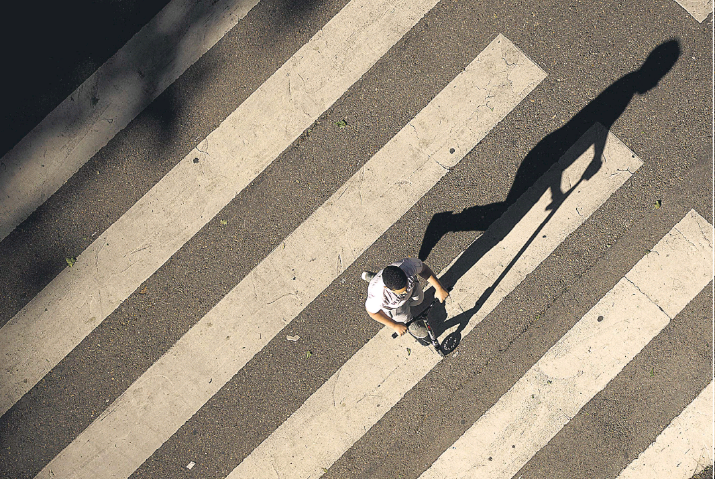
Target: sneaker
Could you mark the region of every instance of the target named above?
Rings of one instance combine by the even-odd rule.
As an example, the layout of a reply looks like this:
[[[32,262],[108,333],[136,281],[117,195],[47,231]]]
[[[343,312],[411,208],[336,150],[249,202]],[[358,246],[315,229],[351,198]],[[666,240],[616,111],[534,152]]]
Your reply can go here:
[[[376,273],[367,271],[364,271],[361,276],[361,277],[364,281],[369,282],[376,276]]]
[[[423,321],[418,320],[411,323],[408,327],[410,333],[417,339],[423,339],[428,337],[429,335],[428,331]]]

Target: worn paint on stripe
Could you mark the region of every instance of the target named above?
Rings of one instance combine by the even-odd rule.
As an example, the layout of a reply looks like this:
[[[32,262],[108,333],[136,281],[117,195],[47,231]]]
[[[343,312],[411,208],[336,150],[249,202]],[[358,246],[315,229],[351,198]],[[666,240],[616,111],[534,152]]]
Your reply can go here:
[[[537,452],[549,442],[578,411],[613,379],[669,322],[673,317],[708,284],[712,277],[713,229],[697,212],[691,211],[642,259],[491,408],[420,477],[424,479],[471,478],[509,479]],[[669,297],[678,298],[667,302],[677,306],[667,312],[658,305]],[[683,287],[671,290],[663,286],[679,283]]]
[[[5,168],[0,179],[0,241],[67,181],[77,171],[186,70],[214,45],[257,4],[259,0],[220,0],[216,2],[206,2],[195,0],[173,0],[148,23],[0,160]]]
[[[674,0],[699,22],[702,23],[713,10],[713,0]]]
[[[74,267],[64,270],[11,320],[0,329],[0,351],[2,355],[0,374],[0,415],[11,407],[187,241],[258,175],[436,4],[438,0],[352,0],[195,149],[78,257]]]
[[[97,476],[126,477],[140,465],[283,328],[295,317],[458,162],[547,75],[527,58],[507,39],[499,35],[464,72],[460,74],[408,124],[244,279],[142,376],[69,446],[46,466],[38,477],[49,477],[50,471],[59,476],[73,474],[75,478]]]
[[[431,348],[412,348],[410,355],[390,338],[392,330],[386,327],[351,358],[283,424],[244,460],[230,475],[231,479],[244,477],[267,478],[287,477],[300,478],[319,477],[322,468],[328,468],[438,363],[439,358]],[[569,196],[503,279],[495,292],[463,331],[464,336],[477,324],[569,235],[621,186],[641,164],[640,160],[612,134],[607,135],[603,168]],[[456,284],[447,303],[449,318],[468,309],[494,282],[551,212],[545,209],[551,202],[551,195],[547,191],[505,238],[477,262]],[[592,147],[575,159],[576,153],[584,150],[582,146],[608,134],[601,125],[595,125],[561,159],[558,165],[538,181],[533,189],[542,191],[561,176],[562,190],[567,190],[578,181],[593,157]],[[532,200],[528,192],[501,219],[506,220]]]
[[[637,479],[649,477],[659,477],[671,479],[688,479],[713,463],[713,381],[681,412],[643,453],[620,473],[617,479]]]

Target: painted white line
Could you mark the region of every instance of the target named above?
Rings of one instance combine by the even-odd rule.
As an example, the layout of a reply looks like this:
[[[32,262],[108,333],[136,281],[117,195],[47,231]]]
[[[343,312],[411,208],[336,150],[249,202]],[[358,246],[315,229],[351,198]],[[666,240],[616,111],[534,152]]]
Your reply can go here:
[[[426,479],[491,478],[511,478],[537,452],[549,442],[578,411],[613,379],[629,361],[659,333],[679,310],[672,310],[667,314],[643,290],[659,291],[669,296],[681,297],[672,304],[688,304],[711,280],[703,281],[704,276],[712,277],[711,263],[713,234],[711,226],[692,210],[642,259],[493,406],[420,477]],[[673,283],[685,285],[682,289],[671,290],[652,287],[657,284],[667,285]],[[681,262],[688,264],[691,270],[675,267]]]
[[[285,422],[241,463],[228,478],[318,478],[323,468],[328,468],[440,361],[433,349],[416,346],[410,338],[405,339],[411,352],[391,338],[391,330],[386,327],[348,361]],[[532,271],[573,231],[580,225],[616,190],[623,184],[640,165],[641,161],[610,133],[606,145],[604,165],[596,175],[571,194],[526,250],[487,302],[471,321],[462,334],[467,334],[518,284]],[[449,318],[469,309],[485,290],[490,287],[549,214],[544,208],[552,201],[547,191],[503,241],[477,262],[456,284],[447,303]],[[559,165],[544,175],[534,187],[537,191],[558,180],[564,165],[570,165],[563,174],[563,187],[576,183],[593,157],[593,147],[579,155],[586,145],[606,136],[605,129],[597,124],[562,157]],[[513,216],[515,211],[534,200],[527,193],[504,216]]]
[[[691,404],[687,406],[679,416],[675,418],[647,449],[634,461],[621,472],[617,479],[635,479],[655,477],[666,477],[670,479],[688,479],[713,463],[713,383],[712,381],[698,396]]]
[[[253,270],[71,444],[45,467],[38,477],[50,477],[50,470],[58,477],[127,477],[184,423],[259,351],[431,188],[546,76],[544,72],[529,60],[501,34],[469,67],[454,80],[329,199]]]
[[[674,0],[701,24],[713,10],[713,0]]]
[[[0,241],[46,200],[148,105],[231,29],[257,4],[259,0],[220,0],[216,2],[205,2],[197,0],[173,0],[106,62],[0,160],[3,170],[0,180]]]
[[[675,317],[687,304],[692,298],[693,291],[698,291],[713,279],[712,255],[713,247],[713,227],[695,212],[691,212],[686,218],[675,226],[666,239],[674,244],[682,244],[681,249],[677,251],[677,261],[670,250],[666,249],[662,253],[655,249],[637,264],[626,276],[632,282],[637,285],[640,291],[644,294],[670,317]],[[709,252],[704,261],[703,251]],[[684,248],[687,243],[691,243],[691,248]],[[665,254],[665,258],[658,256]]]
[[[119,305],[262,171],[431,9],[439,0],[352,0],[306,44],[125,214],[79,256],[74,266],[63,271],[9,322],[0,329],[0,350],[3,362],[0,371],[0,415],[13,405]]]

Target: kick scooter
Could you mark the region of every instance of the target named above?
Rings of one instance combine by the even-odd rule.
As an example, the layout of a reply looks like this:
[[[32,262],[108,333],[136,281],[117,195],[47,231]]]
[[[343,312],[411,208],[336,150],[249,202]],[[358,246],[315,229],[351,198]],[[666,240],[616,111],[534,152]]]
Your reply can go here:
[[[407,332],[419,343],[424,346],[432,345],[436,351],[441,357],[445,357],[444,351],[440,345],[436,336],[428,321],[428,314],[431,309],[439,300],[435,297],[426,308],[408,322],[405,324],[408,328]],[[409,329],[409,326],[413,323],[419,324],[425,327],[429,335],[421,338],[414,335]],[[368,282],[377,274],[369,271],[362,274],[362,279]],[[398,337],[397,333],[393,333],[391,338],[396,338]]]

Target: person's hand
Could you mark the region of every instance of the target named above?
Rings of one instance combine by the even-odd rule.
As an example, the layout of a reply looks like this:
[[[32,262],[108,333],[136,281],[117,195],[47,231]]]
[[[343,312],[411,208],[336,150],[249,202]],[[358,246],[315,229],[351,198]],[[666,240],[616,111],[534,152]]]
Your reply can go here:
[[[435,290],[435,294],[441,303],[444,303],[448,296],[449,296],[449,292],[445,289],[443,288],[439,288],[439,290]]]
[[[392,327],[398,335],[401,336],[407,332],[407,328],[408,329],[406,325],[401,323],[394,323],[396,324]]]

